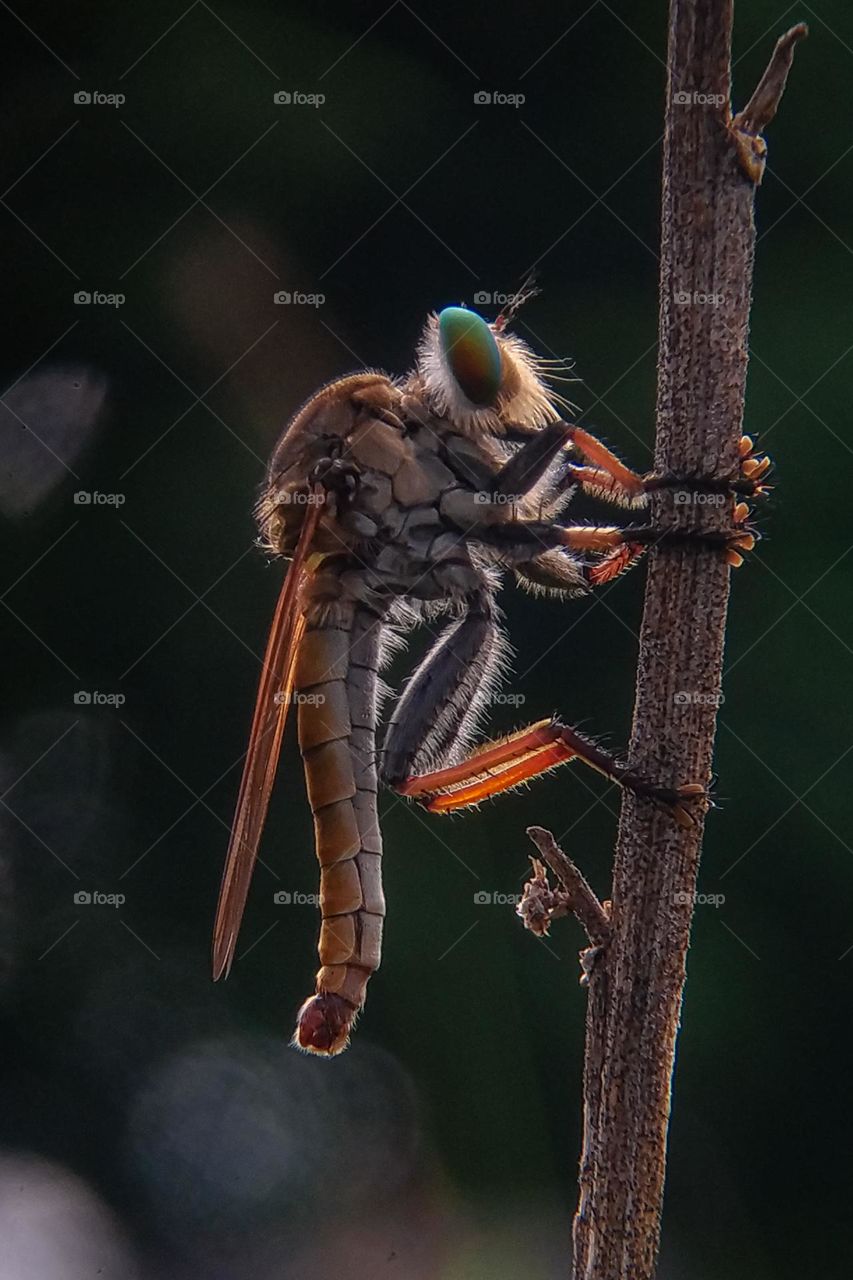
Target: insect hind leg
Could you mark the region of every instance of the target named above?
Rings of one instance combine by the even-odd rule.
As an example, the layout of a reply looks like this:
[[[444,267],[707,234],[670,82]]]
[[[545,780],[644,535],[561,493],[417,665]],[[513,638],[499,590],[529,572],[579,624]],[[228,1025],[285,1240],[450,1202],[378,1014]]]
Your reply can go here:
[[[462,619],[446,629],[410,678],[398,702],[388,727],[380,758],[380,778],[393,789],[402,791],[412,774],[434,767],[438,762],[449,763],[462,754],[469,743],[489,695],[501,675],[507,656],[507,644],[490,597],[484,595],[475,600]]]
[[[476,751],[461,763],[430,773],[411,778],[400,788],[402,793],[417,800],[430,812],[445,813],[468,807],[509,790],[562,764],[578,759],[619,785],[667,806],[681,825],[689,825],[692,819],[685,802],[703,796],[706,790],[699,784],[665,787],[649,781],[571,727],[556,720],[544,720]]]

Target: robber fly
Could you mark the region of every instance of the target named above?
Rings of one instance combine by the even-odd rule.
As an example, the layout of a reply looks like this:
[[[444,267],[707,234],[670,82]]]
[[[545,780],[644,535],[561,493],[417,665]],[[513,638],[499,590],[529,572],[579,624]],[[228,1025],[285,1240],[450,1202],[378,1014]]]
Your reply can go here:
[[[332,1056],[344,1048],[379,958],[384,914],[377,793],[380,782],[437,814],[473,805],[574,758],[583,761],[617,783],[664,803],[680,821],[702,786],[658,787],[570,727],[552,718],[470,751],[481,714],[508,660],[495,591],[505,570],[531,590],[579,596],[609,581],[638,559],[660,532],[646,522],[626,527],[564,523],[560,516],[576,488],[630,509],[646,506],[650,489],[666,480],[633,472],[593,435],[560,417],[561,398],[547,384],[548,365],[507,329],[506,314],[491,324],[469,309],[449,307],[427,319],[413,370],[402,379],[364,370],[319,389],[291,420],[274,449],[257,511],[263,542],[271,552],[291,561],[271,627],[215,922],[213,953],[214,978],[226,975],[231,966],[290,705],[297,704],[298,732],[320,866],[321,925],[316,990],[299,1011],[294,1042],[305,1050]],[[451,620],[403,689],[378,749],[377,733],[384,690],[379,674],[403,627],[444,612]],[[757,493],[770,460],[757,456],[745,436],[737,475],[721,483],[733,493]],[[749,509],[733,498],[734,531],[719,541],[732,564],[755,541],[744,522]]]

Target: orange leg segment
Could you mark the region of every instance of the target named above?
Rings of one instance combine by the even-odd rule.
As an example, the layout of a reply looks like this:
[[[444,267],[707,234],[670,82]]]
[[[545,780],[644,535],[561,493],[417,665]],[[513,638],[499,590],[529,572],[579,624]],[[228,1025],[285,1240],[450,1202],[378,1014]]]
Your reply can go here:
[[[647,549],[645,545],[634,543],[626,543],[611,552],[595,564],[588,567],[586,571],[587,580],[592,587],[601,586],[613,580],[630,567],[644,554]]]
[[[576,757],[578,753],[558,740],[549,746],[526,755],[520,762],[507,764],[503,768],[467,785],[460,784],[453,790],[431,796],[423,805],[429,812],[443,813],[478,804],[482,801],[511,789],[551,769]]]
[[[645,491],[644,478],[623,464],[617,456],[597,438],[581,427],[573,427],[570,438],[572,442],[585,458],[607,474],[614,481],[630,496],[639,496]]]
[[[408,779],[397,788],[400,794],[417,799],[429,812],[444,813],[470,806],[497,795],[576,757],[611,780],[669,806],[679,823],[688,823],[692,820],[682,802],[704,794],[704,788],[697,784],[671,788],[659,787],[638,776],[594,743],[556,720],[538,722],[476,752],[465,760],[448,768]]]
[[[479,774],[486,774],[517,761],[525,755],[537,753],[554,742],[553,720],[542,720],[526,729],[518,731],[478,751],[458,764],[426,774],[409,778],[397,788],[400,794],[414,799],[437,792],[451,789]]]
[[[652,490],[677,478],[651,474],[641,475],[625,465],[603,442],[580,426],[568,425],[567,438],[590,465],[573,467],[574,478],[584,487],[604,498],[627,505],[631,505]],[[766,480],[772,465],[770,457],[761,451],[750,436],[744,435],[739,444],[738,473],[730,482],[730,490],[754,497],[767,493]],[[677,482],[686,484],[686,478]]]
[[[646,500],[645,486],[639,491],[627,490],[623,484],[604,469],[599,467],[579,465],[572,465],[568,472],[568,478],[575,483],[579,484],[583,490],[602,500],[625,507],[643,505]]]
[[[627,541],[623,530],[615,526],[555,526],[555,533],[564,546],[576,551],[591,552],[608,552],[620,547]],[[650,528],[650,535],[655,532]]]

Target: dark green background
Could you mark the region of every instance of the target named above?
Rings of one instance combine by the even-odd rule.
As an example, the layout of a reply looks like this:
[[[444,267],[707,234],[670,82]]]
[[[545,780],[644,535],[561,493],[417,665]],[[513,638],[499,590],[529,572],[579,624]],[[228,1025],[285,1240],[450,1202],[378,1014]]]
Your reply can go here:
[[[93,430],[82,420],[52,492],[2,530],[3,792],[5,1002],[0,1174],[38,1207],[47,1160],[111,1206],[126,1231],[125,1262],[98,1259],[105,1275],[501,1277],[565,1275],[578,1141],[584,998],[577,984],[578,927],[562,921],[545,947],[524,933],[510,906],[475,905],[475,892],[516,894],[526,872],[526,824],[551,826],[602,894],[607,891],[619,796],[593,776],[570,770],[468,817],[439,821],[384,799],[388,914],[384,960],[350,1054],[328,1065],[286,1050],[295,1008],[311,988],[317,923],[312,907],[274,905],[273,891],[315,892],[316,871],[297,752],[287,751],[262,856],[244,930],[245,954],[226,987],[209,985],[209,933],[262,648],[281,573],[253,550],[252,506],[265,459],[287,418],[320,382],[364,365],[404,372],[428,310],[513,287],[536,262],[543,294],[523,312],[518,330],[539,352],[572,357],[579,382],[567,391],[589,422],[641,470],[652,448],[665,5],[449,6],[201,3],[34,5],[2,16],[10,60],[1,125],[5,208],[5,382],[70,361],[100,371],[110,382],[110,412]],[[700,1280],[849,1276],[851,900],[850,433],[853,17],[841,1],[788,8],[754,0],[736,13],[735,105],[752,89],[777,35],[796,19],[811,24],[770,142],[769,167],[761,193],[746,425],[775,456],[778,488],[759,519],[766,538],[734,583],[716,763],[721,804],[709,820],[700,889],[726,902],[697,908],[676,1081],[661,1275]],[[560,605],[505,592],[516,663],[506,689],[525,703],[495,709],[498,728],[558,711],[621,745],[629,728],[644,571],[640,569],[593,600]],[[3,467],[12,475],[37,444],[4,420]],[[79,888],[126,894],[121,910],[73,904]],[[78,689],[124,694],[122,710],[74,706]],[[74,306],[78,288],[126,294],[122,308]],[[122,509],[74,505],[77,489],[124,494]],[[322,308],[274,305],[279,289],[324,293]],[[323,107],[273,105],[281,89],[326,94]],[[523,107],[474,105],[476,90],[525,94]],[[78,89],[127,95],[121,108],[73,103]]]

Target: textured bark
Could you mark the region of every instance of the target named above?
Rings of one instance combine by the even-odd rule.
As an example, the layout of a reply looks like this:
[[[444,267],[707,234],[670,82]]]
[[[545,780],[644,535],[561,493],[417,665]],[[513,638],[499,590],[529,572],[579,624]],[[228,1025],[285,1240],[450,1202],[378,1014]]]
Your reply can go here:
[[[755,135],[775,111],[800,27],[783,39],[748,111],[733,122],[730,107],[731,0],[671,0],[662,222],[656,471],[722,477],[735,471],[742,428],[754,241],[753,200],[763,164],[763,141]],[[672,1075],[704,818],[685,829],[659,807],[625,792],[614,871],[611,941],[590,974],[585,1073],[585,1134],[575,1238],[575,1280],[643,1280],[654,1275],[658,1244]],[[666,544],[650,553],[630,760],[633,767],[664,785],[709,781],[720,683],[730,570],[721,552],[700,546]],[[655,517],[664,528],[731,530],[733,502],[702,503],[666,488],[654,495]]]

